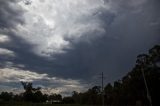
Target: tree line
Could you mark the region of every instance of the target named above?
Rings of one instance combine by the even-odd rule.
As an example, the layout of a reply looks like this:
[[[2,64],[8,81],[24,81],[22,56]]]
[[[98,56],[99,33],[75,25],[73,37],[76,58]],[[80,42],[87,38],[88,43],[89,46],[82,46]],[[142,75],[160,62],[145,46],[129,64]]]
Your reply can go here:
[[[149,105],[151,102],[154,105],[160,104],[159,100],[160,96],[160,46],[158,45],[155,46],[149,50],[148,54],[141,54],[137,56],[136,64],[135,65],[131,71],[121,79],[113,82],[114,83],[108,83],[104,88],[103,94],[100,86],[95,86],[89,89],[85,92],[79,92],[73,91],[73,92],[72,96],[64,97],[64,98],[59,94],[53,94],[49,95],[41,93],[41,88],[34,88],[32,87],[32,83],[28,82],[21,82],[24,88],[25,92],[23,93],[14,95],[13,93],[3,92],[0,95],[0,102],[5,101],[23,101],[40,103],[48,101],[59,101],[59,103],[72,104],[83,104],[96,105],[102,104],[102,96],[104,96],[104,103],[107,105],[137,105],[135,104],[144,105]],[[147,85],[145,85],[145,84],[145,79],[147,83]]]
[[[104,91],[104,95],[102,95],[101,87],[99,86],[95,86],[87,91],[83,93],[73,92],[73,94],[70,98],[70,101],[74,102],[72,103],[89,104],[102,104],[102,96],[104,96],[104,100],[105,104],[110,105],[137,105],[135,104],[144,105],[150,105],[150,101],[153,106],[158,106],[158,104],[160,104],[159,100],[160,96],[160,46],[158,45],[155,46],[149,50],[148,54],[141,54],[137,56],[136,64],[135,65],[133,69],[126,75],[121,79],[111,84],[112,83],[109,83],[105,86]],[[145,79],[147,83],[147,85],[146,86],[145,84]],[[147,92],[147,88],[148,88],[148,91],[150,92]],[[144,73],[144,78],[143,76]]]
[[[21,84],[22,84],[25,91],[25,92],[19,94],[15,94],[11,92],[1,92],[0,97],[0,102],[14,101],[17,102],[28,102],[39,103],[43,103],[47,101],[51,101],[52,102],[56,101],[57,102],[61,102],[62,100],[62,96],[59,94],[53,94],[47,95],[49,94],[44,94],[41,92],[41,88],[39,87],[35,88],[33,87],[31,82],[21,82]]]

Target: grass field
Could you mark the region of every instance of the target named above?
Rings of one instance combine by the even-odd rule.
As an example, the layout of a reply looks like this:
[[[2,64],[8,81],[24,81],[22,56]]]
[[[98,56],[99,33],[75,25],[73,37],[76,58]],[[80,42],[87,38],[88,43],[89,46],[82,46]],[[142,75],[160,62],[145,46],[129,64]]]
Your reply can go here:
[[[81,106],[83,105],[73,104],[30,104],[26,103],[28,104],[0,104],[0,106]],[[85,106],[84,104],[83,106]]]
[[[85,105],[73,104],[45,104],[31,103],[3,103],[1,104],[0,102],[0,106],[87,106],[89,105]]]
[[[0,103],[0,106],[102,106],[102,105],[80,105],[80,104],[43,104],[43,103]],[[112,106],[137,106],[137,105],[112,105]],[[105,105],[105,106],[111,106],[111,105]],[[147,106],[146,104],[145,106]],[[138,105],[139,106],[139,105]]]
[[[89,105],[85,105],[73,104],[0,104],[0,106],[87,106]],[[90,104],[90,106],[91,106],[91,105]],[[97,105],[96,104],[96,106],[97,106]]]
[[[10,102],[5,102],[7,103],[0,103],[0,106],[103,106],[101,105],[88,105],[74,104],[50,104],[36,103],[26,103],[22,102],[18,103],[12,102],[14,103]],[[123,105],[111,105],[114,106],[123,106]],[[127,105],[128,106],[138,106],[136,105]],[[104,105],[107,106],[112,106],[110,105]],[[127,106],[125,105],[124,106]]]

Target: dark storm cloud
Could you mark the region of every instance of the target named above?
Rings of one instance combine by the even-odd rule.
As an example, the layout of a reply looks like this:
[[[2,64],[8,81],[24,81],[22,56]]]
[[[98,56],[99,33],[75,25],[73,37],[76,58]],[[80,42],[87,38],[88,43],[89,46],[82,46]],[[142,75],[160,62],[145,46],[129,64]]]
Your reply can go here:
[[[18,0],[1,0],[0,3],[0,40],[1,38],[2,42],[0,42],[0,47],[1,49],[6,50],[12,53],[14,53],[16,52],[11,50],[15,48],[18,46],[13,44],[16,42],[20,42],[19,41],[14,39],[17,39],[13,36],[15,35],[13,31],[11,30],[16,29],[16,26],[20,24],[24,24],[24,21],[23,16],[24,10],[19,6],[16,4],[20,1]],[[2,54],[4,55],[0,55],[0,67],[5,67],[6,62],[11,61],[13,61],[16,56],[8,57],[8,55],[6,54]],[[2,39],[5,37],[7,40]],[[2,52],[1,50],[0,52]]]
[[[60,75],[64,76],[68,76],[74,78],[78,78],[91,79],[91,77],[98,74],[103,71],[106,75],[107,82],[115,80],[123,76],[132,69],[135,63],[136,56],[141,53],[147,53],[148,49],[153,47],[156,44],[160,44],[160,16],[158,12],[160,8],[160,4],[158,0],[141,2],[132,4],[134,1],[125,2],[123,0],[119,1],[109,1],[113,4],[117,5],[118,11],[117,9],[117,14],[100,14],[100,18],[104,23],[104,27],[106,28],[106,32],[103,36],[90,41],[91,42],[83,42],[87,39],[82,37],[79,43],[72,42],[74,45],[72,50],[67,50],[67,53],[62,55],[57,56],[57,61],[56,59],[57,64],[61,64],[61,67],[55,68]],[[108,16],[112,17],[109,24],[107,20]],[[87,32],[88,36],[97,34],[95,33],[88,33]]]
[[[14,40],[17,38],[14,38],[15,32],[13,32],[14,29],[15,31],[17,27],[16,26],[20,24],[20,25],[24,24],[24,20],[23,16],[24,10],[21,8],[22,7],[16,4],[20,1],[18,0],[1,0],[0,3],[0,40],[1,38],[0,44],[0,48],[5,49],[3,50],[8,50],[14,53],[14,51],[11,51],[10,48],[12,49],[18,45],[14,45],[13,42],[20,42],[17,40],[18,41]],[[1,63],[0,64],[3,64],[4,61],[13,60],[13,58],[4,58],[4,56],[1,56],[0,59],[1,59]]]
[[[75,40],[65,38],[71,43],[73,48],[69,49],[65,49],[66,53],[62,54],[57,54],[53,55],[55,60],[49,60],[44,57],[38,56],[31,51],[33,46],[23,39],[16,36],[11,32],[7,32],[8,35],[13,35],[9,37],[13,40],[7,45],[0,45],[0,47],[6,48],[15,52],[17,58],[1,59],[0,67],[4,67],[7,61],[13,62],[12,66],[21,68],[21,69],[33,71],[38,71],[38,73],[46,73],[51,76],[55,76],[65,78],[69,78],[87,80],[91,80],[95,76],[103,71],[105,73],[107,82],[115,80],[121,77],[131,70],[135,63],[136,56],[141,53],[145,53],[150,48],[156,44],[160,44],[160,16],[159,12],[160,8],[160,4],[159,0],[146,1],[133,4],[135,0],[129,0],[127,3],[126,0],[122,0],[118,1],[109,0],[105,3],[110,3],[112,7],[114,12],[109,12],[101,9],[92,16],[97,17],[103,22],[101,23],[105,29],[105,33],[99,36],[98,37],[99,33],[95,32],[89,32],[84,34],[87,36],[83,36],[79,38],[78,42],[73,41]],[[20,7],[16,7],[16,8],[12,5],[13,1],[11,0],[5,1],[0,1],[0,28],[2,29],[4,28],[9,29],[19,24],[25,23],[22,16],[23,12]],[[19,64],[23,64],[25,67],[19,67]],[[91,38],[88,41],[87,37]],[[139,2],[137,0],[135,2]]]

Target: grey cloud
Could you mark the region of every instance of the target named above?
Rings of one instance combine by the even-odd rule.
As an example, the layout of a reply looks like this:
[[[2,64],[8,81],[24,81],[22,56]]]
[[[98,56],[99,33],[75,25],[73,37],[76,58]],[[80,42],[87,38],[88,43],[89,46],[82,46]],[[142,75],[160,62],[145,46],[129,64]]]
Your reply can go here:
[[[150,1],[143,0],[141,1],[129,1],[126,3],[123,0],[119,1],[113,2],[113,4],[118,5],[120,10],[117,10],[117,13],[114,14],[102,14],[101,21],[104,22],[106,33],[101,36],[87,42],[86,36],[82,36],[79,43],[72,42],[74,46],[70,51],[70,49],[66,50],[66,54],[61,55],[61,54],[57,56],[57,63],[61,64],[61,67],[57,67],[56,69],[59,70],[60,75],[73,77],[76,78],[80,77],[85,79],[86,78],[90,79],[92,75],[93,76],[103,71],[104,71],[107,77],[107,82],[115,80],[121,77],[131,70],[135,63],[136,56],[141,53],[147,53],[147,50],[156,44],[160,44],[160,38],[159,33],[160,35],[159,26],[160,28],[159,21],[160,17],[158,12],[159,8],[158,6],[160,5],[158,0]],[[89,37],[98,33],[86,33]],[[108,15],[111,17],[110,23],[107,22]],[[157,24],[151,25],[152,21],[156,21]],[[63,67],[67,74],[63,74]],[[130,4],[133,2],[138,2],[140,3]],[[128,6],[126,7],[122,7],[122,4]]]
[[[1,54],[3,53],[3,56],[1,55],[0,58],[1,61],[0,66],[4,66],[5,61],[14,60],[14,59],[16,56],[16,52],[13,50],[12,49],[17,46],[14,46],[12,40],[14,39],[12,39],[14,34],[13,29],[16,30],[16,26],[20,24],[23,24],[24,22],[23,16],[24,10],[21,8],[22,7],[16,4],[21,0],[1,0],[0,3],[0,40],[1,38],[0,44],[0,48],[2,48],[0,52],[1,52],[0,55]],[[7,53],[4,54],[4,52],[5,52]],[[11,57],[8,57],[9,56]]]
[[[17,57],[14,61],[14,63],[21,64],[19,63],[25,64],[26,68],[33,70],[37,70],[40,72],[46,72],[51,75],[55,75],[60,77],[71,78],[75,78],[79,79],[80,78],[85,79],[102,71],[106,72],[107,75],[113,77],[108,77],[108,81],[119,78],[132,68],[136,57],[139,53],[147,51],[147,49],[152,47],[155,44],[159,43],[159,32],[156,28],[159,26],[149,26],[150,21],[158,16],[151,16],[157,13],[152,12],[156,9],[152,8],[158,3],[154,2],[150,3],[149,0],[146,4],[140,4],[143,5],[142,11],[138,13],[130,12],[132,9],[127,10],[128,6],[125,11],[121,5],[122,3],[127,6],[129,5],[123,2],[125,1],[117,2],[119,1],[111,3],[115,3],[121,9],[120,13],[115,14],[111,12],[112,13],[107,12],[102,9],[96,15],[96,17],[100,18],[105,29],[107,33],[102,33],[102,35],[97,37],[92,37],[99,34],[95,32],[91,33],[90,32],[86,33],[85,32],[86,36],[81,36],[78,43],[71,39],[65,38],[73,45],[73,49],[64,49],[67,53],[61,54],[53,55],[55,59],[50,61],[42,57],[37,56],[27,49],[28,48],[32,49],[32,45],[26,43],[22,43],[18,42],[24,39],[18,40],[19,38],[15,39],[16,45],[24,45],[19,47],[19,46],[15,48],[9,47],[18,53]],[[153,7],[149,9],[148,6]],[[147,18],[145,17],[149,17],[149,21]],[[91,39],[86,39],[88,37]]]
[[[19,6],[15,4],[19,1],[17,0],[1,0],[0,3],[0,28],[4,29],[5,28],[16,28],[14,27],[18,24],[16,23],[23,24],[24,22],[24,21],[22,17],[23,12],[24,12],[22,8]]]
[[[107,0],[109,1],[104,3],[108,3],[112,6],[110,11],[100,8],[96,12],[92,14],[91,19],[93,17],[100,20],[101,28],[103,25],[104,32],[102,33],[97,32],[97,30],[92,31],[83,33],[84,36],[80,36],[77,40],[68,37],[64,37],[64,40],[68,41],[72,45],[71,48],[63,48],[63,50],[67,52],[61,54],[57,54],[51,55],[52,60],[35,54],[32,50],[36,45],[32,45],[24,39],[17,36],[11,32],[6,34],[10,35],[11,42],[7,43],[9,44],[0,45],[1,48],[5,48],[14,51],[16,54],[16,58],[12,59],[1,59],[0,67],[4,68],[8,61],[13,62],[12,67],[18,67],[22,69],[32,71],[37,70],[38,73],[47,73],[50,77],[54,76],[67,79],[68,78],[81,80],[81,83],[86,82],[93,81],[96,75],[103,71],[106,76],[106,83],[111,82],[120,78],[124,75],[131,70],[135,63],[136,56],[141,53],[146,53],[148,49],[156,44],[160,44],[160,19],[159,11],[160,9],[160,4],[159,0],[128,0],[126,3],[126,0]],[[21,11],[17,13],[14,19],[16,20],[15,23],[0,18],[0,23],[7,23],[6,26],[1,26],[0,28],[10,28],[10,23],[12,27],[20,22],[21,24],[21,15]],[[50,84],[45,84],[45,81],[36,82],[37,84],[41,83],[46,86]],[[0,6],[0,12],[4,14]],[[25,65],[21,68],[20,64]],[[80,20],[85,23],[86,21]],[[56,84],[55,86],[61,86]],[[8,8],[12,7],[6,6]]]

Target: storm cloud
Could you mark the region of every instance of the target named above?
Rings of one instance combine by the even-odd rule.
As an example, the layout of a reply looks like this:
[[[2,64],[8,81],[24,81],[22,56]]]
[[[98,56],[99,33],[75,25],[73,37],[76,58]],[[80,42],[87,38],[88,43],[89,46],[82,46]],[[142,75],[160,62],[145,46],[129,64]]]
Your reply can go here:
[[[0,65],[0,72],[3,73],[10,71],[12,75],[6,77],[5,74],[1,74],[1,78],[10,80],[8,79],[15,77],[14,83],[25,79],[27,75],[34,75],[30,80],[34,81],[38,85],[45,86],[52,91],[52,88],[64,88],[58,92],[66,93],[67,89],[74,90],[78,89],[79,91],[87,87],[87,84],[92,82],[98,84],[99,79],[95,78],[103,71],[106,77],[105,83],[112,82],[122,77],[133,68],[137,55],[141,53],[146,53],[148,49],[152,47],[156,44],[160,44],[160,15],[158,11],[160,10],[160,1],[158,0],[105,0],[84,0],[86,1],[78,0],[35,0],[26,4],[25,0],[2,0],[0,3]],[[43,76],[38,79],[33,79],[38,75]],[[49,82],[43,82],[43,80],[49,78]],[[5,87],[6,87],[4,79],[1,83]],[[8,82],[7,86],[11,86],[13,82]],[[75,82],[71,86],[70,81]],[[56,84],[52,78],[55,78]],[[62,79],[64,83],[60,83]],[[51,86],[54,82],[55,86]]]

